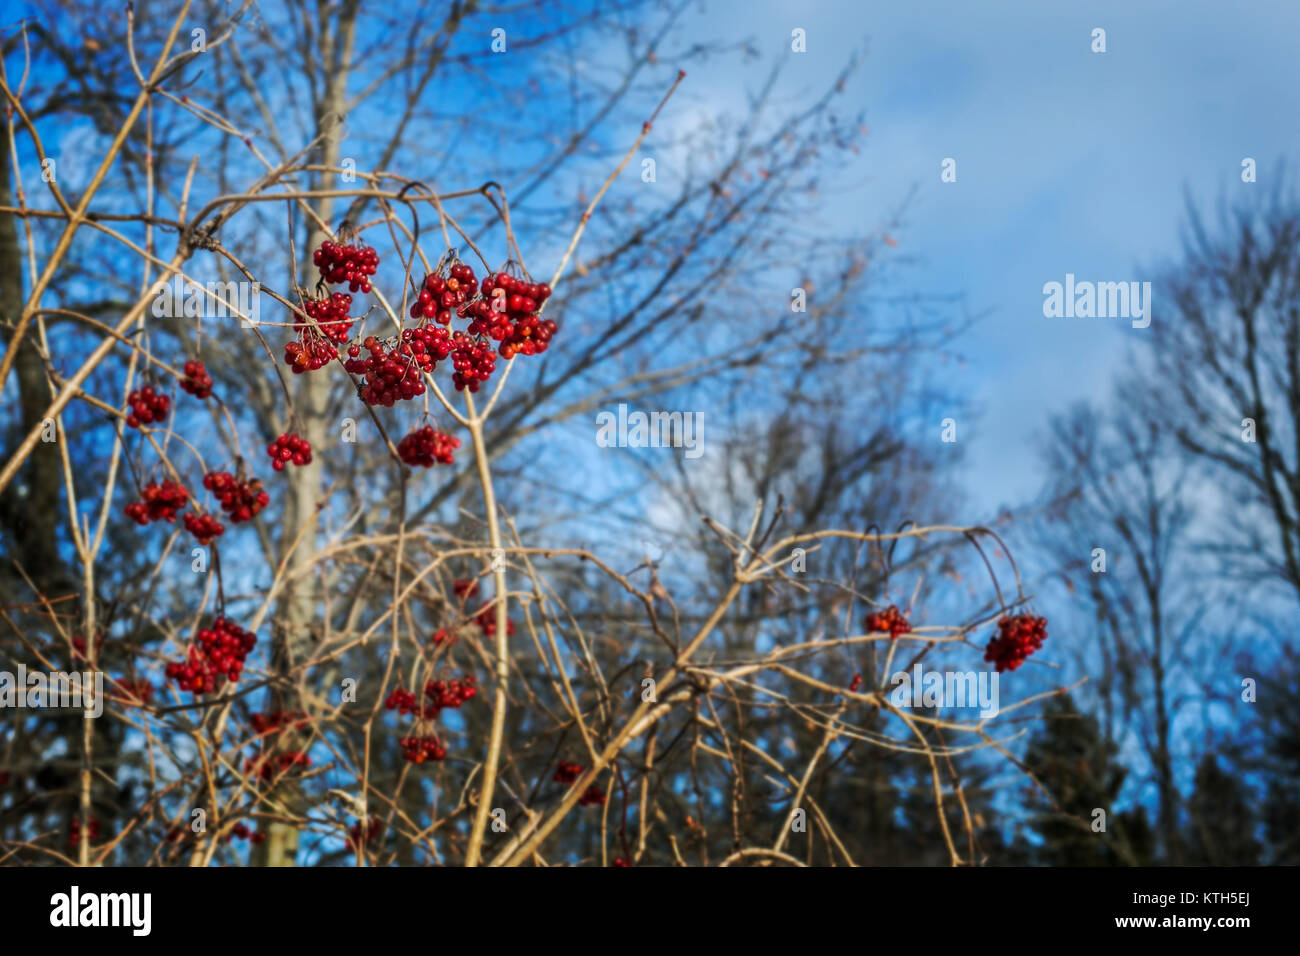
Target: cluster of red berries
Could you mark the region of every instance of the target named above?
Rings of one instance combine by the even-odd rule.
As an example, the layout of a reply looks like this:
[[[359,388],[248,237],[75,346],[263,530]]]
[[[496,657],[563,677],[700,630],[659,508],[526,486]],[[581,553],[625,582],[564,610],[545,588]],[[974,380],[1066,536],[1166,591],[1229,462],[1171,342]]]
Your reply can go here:
[[[580,764],[562,760],[558,762],[556,771],[552,780],[570,785],[575,782],[584,770],[584,767]]]
[[[462,675],[462,679],[440,680],[427,682],[424,689],[425,695],[433,701],[432,706],[437,707],[435,713],[443,709],[458,709],[466,702],[475,697],[478,692],[473,675]]]
[[[218,616],[208,628],[200,629],[196,636],[197,645],[190,645],[186,660],[169,662],[165,671],[167,678],[176,680],[181,690],[196,694],[209,693],[216,689],[217,678],[223,675],[232,682],[238,682],[247,655],[256,644],[257,638],[223,616]]]
[[[596,784],[592,784],[583,793],[578,801],[578,806],[584,807],[604,805],[606,801],[606,796],[604,791]]]
[[[302,466],[312,462],[311,446],[308,440],[296,434],[286,433],[280,435],[272,442],[268,444],[267,451],[272,460],[272,466],[275,471],[282,471],[287,464]]]
[[[296,767],[311,767],[312,760],[306,752],[291,751],[245,759],[244,774],[258,777],[263,780],[268,780],[275,776],[283,776]]]
[[[183,517],[184,526],[197,540],[200,545],[206,546],[215,538],[224,533],[225,528],[211,513],[198,514],[193,512],[187,512]]]
[[[998,634],[989,641],[983,660],[995,663],[997,672],[1017,669],[1025,659],[1041,647],[1047,636],[1045,618],[1027,614],[1004,616],[998,620]]]
[[[430,641],[433,645],[438,646],[446,642],[455,643],[456,639],[455,635],[445,628],[440,628],[431,636]]]
[[[212,394],[213,380],[207,371],[204,363],[197,360],[188,360],[183,365],[184,376],[180,380],[180,387],[188,393],[200,399],[205,399]]]
[[[458,438],[436,430],[427,425],[409,433],[401,439],[397,447],[399,456],[403,462],[410,466],[431,467],[436,463],[454,464],[454,451],[461,445]]]
[[[247,481],[240,480],[227,472],[214,472],[204,475],[203,486],[214,493],[232,523],[241,523],[249,520],[269,504],[269,495],[262,488],[261,481],[255,478]]]
[[[452,337],[445,328],[424,326],[419,328],[404,329],[397,339],[385,341],[369,335],[362,343],[349,346],[344,366],[348,372],[364,377],[359,394],[367,404],[391,407],[399,400],[408,400],[424,394],[425,386],[421,373],[431,371],[439,361],[453,353]],[[363,350],[369,354],[362,357]]]
[[[893,640],[902,635],[911,631],[910,623],[895,605],[891,605],[883,612],[874,612],[868,615],[866,621],[866,628],[868,632],[888,632]]]
[[[86,660],[87,645],[87,641],[84,635],[78,633],[74,635],[72,639],[73,651],[73,658],[76,660]],[[102,630],[97,632],[94,643],[96,655],[98,656],[102,650],[105,634]]]
[[[302,301],[302,311],[316,322],[326,338],[340,344],[345,343],[353,323],[350,314],[352,303],[352,296],[341,292],[336,292],[328,297],[319,299],[307,298]],[[306,322],[297,322],[294,327],[300,331],[311,330],[312,326]]]
[[[125,513],[139,525],[144,526],[152,522],[162,520],[173,522],[177,512],[186,506],[188,499],[188,493],[181,485],[166,479],[163,483],[151,482],[142,488],[140,501],[128,503],[124,509]]]
[[[209,667],[202,653],[196,647],[190,646],[185,660],[168,662],[165,669],[166,678],[176,681],[180,690],[190,692],[196,695],[211,693],[216,688],[216,675]]]
[[[450,325],[453,310],[463,317],[466,313],[465,309],[478,293],[478,281],[471,267],[463,263],[457,262],[451,265],[447,277],[431,274],[427,276],[410,309],[410,316],[415,319],[428,318],[444,326]]]
[[[372,247],[333,242],[326,239],[313,254],[313,260],[325,281],[334,284],[347,283],[351,292],[369,293],[371,289],[369,277],[375,275],[379,261],[377,251]]]
[[[453,347],[452,358],[454,370],[453,383],[457,391],[468,389],[471,392],[477,392],[480,383],[487,381],[495,370],[496,355],[487,341],[474,338],[465,332],[457,331],[452,334]]]
[[[333,344],[313,329],[305,327],[299,334],[298,339],[289,341],[285,346],[285,360],[295,375],[318,370],[336,359],[338,354],[337,350]]]
[[[69,835],[69,847],[73,848],[77,847],[80,841],[80,821],[77,817],[70,822]],[[98,838],[100,831],[100,821],[96,818],[90,817],[88,821],[88,826],[89,840],[92,842]]]
[[[232,621],[222,616],[217,616],[209,628],[200,629],[196,636],[199,646],[209,665],[216,673],[226,675],[231,682],[237,682],[247,655],[256,644],[258,638],[250,632],[245,631]]]
[[[261,844],[266,838],[266,832],[254,832],[245,824],[241,822],[234,825],[226,836],[224,842],[229,843],[232,839],[237,838],[244,840],[250,840],[254,844]]]
[[[544,283],[530,283],[503,271],[485,279],[481,289],[482,297],[465,308],[460,313],[473,318],[468,328],[470,334],[485,335],[499,342],[499,354],[508,359],[517,354],[533,355],[544,352],[557,329],[556,323],[550,320],[541,320],[536,314],[551,294],[551,287]]]
[[[273,711],[264,713],[255,713],[250,716],[250,722],[253,729],[258,735],[264,735],[285,730],[300,729],[309,725],[311,718],[303,712],[297,711]]]
[[[399,742],[403,752],[403,758],[409,762],[421,764],[427,760],[432,761],[439,761],[445,758],[447,752],[435,735],[403,737]]]
[[[359,819],[352,825],[347,842],[347,848],[351,851],[355,851],[358,846],[367,844],[379,836],[382,826],[382,821],[372,816],[367,823]]]
[[[851,681],[848,689],[852,693],[859,691],[863,682],[862,674],[856,672]]]
[[[453,581],[453,593],[460,598],[474,597],[478,592],[478,582],[473,579],[462,579]]]
[[[414,692],[403,688],[394,689],[385,700],[385,707],[390,710],[397,710],[401,715],[416,714],[425,719],[435,719],[444,708],[457,709],[477,694],[474,677],[464,674],[461,679],[429,681],[424,688],[424,696],[430,700],[422,706]]]
[[[126,423],[129,427],[138,428],[145,424],[160,422],[165,418],[170,407],[170,399],[168,395],[155,391],[150,385],[128,393],[127,404],[129,409]]]
[[[389,710],[397,710],[403,716],[418,712],[420,708],[419,700],[413,692],[404,688],[395,688],[385,700],[385,707]]]
[[[482,607],[475,617],[475,622],[487,637],[495,636],[496,626],[496,619],[495,608],[491,603]],[[513,636],[515,628],[512,620],[507,619],[507,636]]]
[[[154,685],[145,679],[132,680],[125,678],[120,678],[113,681],[115,687],[132,702],[146,705],[150,702],[155,691]]]

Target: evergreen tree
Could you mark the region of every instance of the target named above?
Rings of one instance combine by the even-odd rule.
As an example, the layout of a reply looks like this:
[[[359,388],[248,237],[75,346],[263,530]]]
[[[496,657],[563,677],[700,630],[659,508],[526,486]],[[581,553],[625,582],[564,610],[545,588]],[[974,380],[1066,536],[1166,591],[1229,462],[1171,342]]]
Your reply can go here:
[[[1044,865],[1073,866],[1149,865],[1154,845],[1154,834],[1141,807],[1121,813],[1112,809],[1127,773],[1115,760],[1117,745],[1103,737],[1095,717],[1081,714],[1068,694],[1051,699],[1045,709],[1043,726],[1030,741],[1025,758],[1026,765],[1055,801],[1055,807],[1047,806],[1033,816],[1032,826],[1042,843],[1029,851],[1033,862]],[[1094,831],[1097,809],[1105,811],[1105,831]]]
[[[1185,843],[1189,862],[1196,864],[1227,866],[1257,865],[1262,849],[1255,837],[1256,821],[1247,801],[1248,793],[1238,777],[1221,769],[1214,754],[1206,754],[1198,765],[1193,792],[1187,804],[1189,818]]]

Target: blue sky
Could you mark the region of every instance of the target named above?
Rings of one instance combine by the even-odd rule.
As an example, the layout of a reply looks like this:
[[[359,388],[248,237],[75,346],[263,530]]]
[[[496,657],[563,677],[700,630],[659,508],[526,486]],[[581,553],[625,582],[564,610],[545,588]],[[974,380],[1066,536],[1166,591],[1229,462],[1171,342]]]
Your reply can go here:
[[[1112,376],[1144,334],[1119,319],[1044,319],[1042,286],[1071,273],[1095,281],[1152,280],[1155,267],[1177,255],[1186,194],[1204,208],[1271,185],[1281,158],[1300,155],[1300,92],[1295,39],[1300,30],[1300,3],[1108,2],[1087,4],[1086,12],[1042,2],[737,2],[703,4],[693,12],[701,34],[716,35],[719,22],[769,55],[790,50],[790,30],[806,30],[808,53],[791,55],[779,89],[791,103],[820,91],[856,49],[867,54],[845,97],[845,111],[864,110],[870,137],[855,163],[809,213],[843,234],[880,224],[916,186],[894,253],[911,261],[895,280],[915,292],[964,295],[967,310],[985,317],[955,345],[967,362],[947,366],[951,384],[971,398],[980,419],[958,424],[965,453],[962,481],[977,519],[1030,498],[1040,489],[1036,444],[1049,415],[1080,399],[1107,400]],[[742,82],[734,61],[692,73],[686,92],[717,108],[755,88],[769,64],[757,63]],[[1246,186],[1240,177],[1243,157],[1258,161],[1258,183]],[[957,183],[940,182],[940,163],[948,156],[957,160]],[[1107,53],[1090,51],[1095,27],[1106,29]]]

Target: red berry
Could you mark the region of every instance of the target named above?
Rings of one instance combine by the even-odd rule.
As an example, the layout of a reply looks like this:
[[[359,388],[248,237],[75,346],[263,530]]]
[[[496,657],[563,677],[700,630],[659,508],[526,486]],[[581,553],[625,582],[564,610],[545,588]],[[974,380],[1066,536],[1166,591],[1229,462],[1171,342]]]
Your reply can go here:
[[[984,656],[985,661],[994,662],[999,673],[1005,670],[1015,671],[1025,659],[1041,647],[1047,636],[1045,618],[1024,614],[1012,617],[1004,616],[998,620],[998,634],[991,639]]]
[[[431,467],[436,463],[454,464],[454,450],[461,446],[458,438],[436,431],[429,425],[411,432],[402,438],[398,445],[398,454],[402,461],[410,466]]]
[[[378,254],[373,247],[333,242],[326,240],[313,254],[313,261],[318,267],[325,282],[334,284],[347,283],[351,292],[369,293],[372,289],[368,278],[376,273],[379,260]]]
[[[205,399],[212,394],[213,381],[202,362],[195,360],[190,360],[185,362],[183,367],[184,375],[180,380],[180,385],[183,390],[199,399]]]
[[[183,522],[186,528],[197,540],[200,545],[206,546],[215,538],[224,533],[225,528],[211,513],[200,514],[189,512],[183,516]]]
[[[231,682],[238,682],[247,655],[257,643],[256,637],[223,616],[217,616],[209,626],[198,631],[183,660],[169,662],[165,669],[166,678],[176,681],[181,690],[198,695],[215,691],[219,677],[224,677]]]
[[[290,433],[283,433],[267,446],[267,451],[272,461],[273,470],[280,471],[288,464],[299,466],[309,464],[312,460],[310,443],[304,438],[298,435]]]
[[[891,640],[911,631],[910,623],[895,605],[890,605],[885,612],[874,612],[868,615],[866,621],[866,628],[868,632],[886,632],[890,634]]]
[[[145,424],[160,422],[165,418],[170,407],[170,399],[166,394],[156,393],[150,385],[130,392],[127,398],[127,426],[137,428]]]
[[[151,482],[141,490],[141,500],[127,504],[124,509],[125,513],[140,525],[144,526],[155,521],[164,520],[170,523],[174,521],[176,513],[185,507],[188,500],[188,492],[180,485],[170,480],[166,480],[161,483]]]
[[[232,523],[238,523],[250,520],[269,503],[269,495],[263,490],[260,480],[254,478],[247,481],[237,479],[228,472],[213,472],[206,475],[203,480],[204,487],[213,492]]]

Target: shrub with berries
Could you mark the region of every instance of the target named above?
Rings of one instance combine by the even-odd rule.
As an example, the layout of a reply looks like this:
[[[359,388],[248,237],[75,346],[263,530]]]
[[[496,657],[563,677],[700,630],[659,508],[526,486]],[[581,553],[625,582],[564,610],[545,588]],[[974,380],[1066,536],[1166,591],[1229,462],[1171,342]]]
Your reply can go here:
[[[385,341],[371,335],[347,347],[346,371],[362,378],[358,393],[366,403],[387,407],[425,394],[424,374],[431,373],[439,361],[452,358],[454,388],[474,392],[495,372],[497,354],[507,358],[544,353],[557,329],[556,322],[537,315],[552,292],[546,283],[533,283],[504,269],[484,279],[481,287],[473,269],[452,255],[423,280],[409,309],[409,317],[417,323]],[[338,356],[334,344],[343,344],[351,325],[351,296],[337,291],[325,299],[303,299],[303,311],[317,321],[322,332],[302,322],[295,323],[299,338],[285,345],[285,360],[296,374],[319,369]],[[325,283],[348,283],[352,291],[370,291],[369,277],[375,273],[379,258],[372,248],[325,241],[312,255]],[[451,330],[454,316],[470,320],[466,330]]]
[[[202,485],[216,496],[223,510],[234,524],[249,521],[269,503],[269,494],[262,489],[261,483],[258,479],[242,480],[227,472],[213,472],[205,475]]]
[[[1013,671],[1020,667],[1026,658],[1040,648],[1047,635],[1045,618],[1027,614],[1004,616],[998,620],[998,633],[990,640],[984,655],[984,660],[995,664],[997,672]]]
[[[868,615],[866,621],[866,628],[868,632],[884,632],[890,634],[891,639],[896,639],[901,635],[911,632],[910,624],[907,619],[896,606],[890,605],[884,612],[877,611]]]
[[[180,485],[170,480],[166,480],[161,483],[151,482],[142,488],[140,501],[128,503],[124,509],[126,515],[142,526],[158,521],[174,522],[176,513],[185,507],[188,501],[188,492]]]
[[[460,445],[460,441],[456,437],[435,430],[429,425],[409,433],[400,440],[397,450],[400,458],[406,465],[430,468],[436,463],[454,464],[454,452]]]
[[[166,416],[170,407],[170,397],[163,393],[158,392],[151,386],[144,386],[143,388],[129,392],[127,400],[127,413],[126,423],[129,427],[139,428],[143,425],[161,422]]]
[[[187,360],[183,367],[184,374],[179,383],[181,388],[188,393],[200,399],[205,399],[212,395],[213,380],[207,371],[203,362],[196,360]]]
[[[272,468],[277,471],[282,471],[288,463],[299,467],[308,464],[312,461],[311,446],[307,439],[292,433],[285,433],[280,435],[272,442],[268,444],[267,451],[272,461]]]

